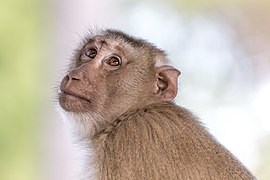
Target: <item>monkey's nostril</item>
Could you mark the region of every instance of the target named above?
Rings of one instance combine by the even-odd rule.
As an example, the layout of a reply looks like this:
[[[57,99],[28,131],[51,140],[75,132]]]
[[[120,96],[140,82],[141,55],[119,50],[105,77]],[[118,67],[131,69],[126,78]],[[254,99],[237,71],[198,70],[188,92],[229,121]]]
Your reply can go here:
[[[72,77],[71,80],[77,80],[77,81],[81,79],[74,77]]]
[[[74,72],[73,70],[72,72],[71,72],[66,76],[68,76],[68,80],[73,81],[79,81],[80,79],[79,74]]]

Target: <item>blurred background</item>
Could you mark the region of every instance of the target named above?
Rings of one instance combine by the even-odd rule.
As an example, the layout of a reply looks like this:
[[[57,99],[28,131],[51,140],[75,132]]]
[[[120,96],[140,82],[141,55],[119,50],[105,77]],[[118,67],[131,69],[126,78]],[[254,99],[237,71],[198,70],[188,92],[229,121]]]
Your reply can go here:
[[[270,0],[166,0],[128,0],[73,0],[69,1],[59,0],[11,0],[0,2],[0,176],[1,180],[77,180],[80,166],[80,158],[77,153],[77,149],[72,146],[72,140],[55,108],[57,86],[63,76],[68,63],[72,56],[73,51],[89,28],[117,28],[133,35],[141,37],[154,43],[159,47],[166,50],[173,65],[182,71],[179,81],[179,91],[176,102],[194,112],[207,127],[212,134],[241,160],[260,180],[270,180],[270,41]]]

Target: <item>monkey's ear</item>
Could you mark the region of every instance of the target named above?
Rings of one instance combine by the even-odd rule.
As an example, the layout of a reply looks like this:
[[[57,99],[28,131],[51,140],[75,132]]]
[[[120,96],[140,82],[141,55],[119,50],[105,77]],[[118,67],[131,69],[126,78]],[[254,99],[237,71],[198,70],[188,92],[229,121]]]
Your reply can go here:
[[[158,67],[156,73],[156,77],[157,81],[156,85],[157,87],[156,92],[159,97],[164,101],[170,101],[174,99],[177,94],[178,88],[178,77],[181,73],[181,72],[173,67],[167,65],[163,65],[165,66]]]

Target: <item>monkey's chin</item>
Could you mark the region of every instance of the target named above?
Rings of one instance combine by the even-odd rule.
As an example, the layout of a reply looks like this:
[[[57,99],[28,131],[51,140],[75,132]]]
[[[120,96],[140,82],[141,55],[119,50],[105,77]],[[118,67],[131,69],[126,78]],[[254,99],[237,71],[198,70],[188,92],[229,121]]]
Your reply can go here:
[[[91,111],[92,104],[89,100],[68,94],[64,93],[59,93],[59,103],[60,105],[65,111],[70,112],[87,112]]]

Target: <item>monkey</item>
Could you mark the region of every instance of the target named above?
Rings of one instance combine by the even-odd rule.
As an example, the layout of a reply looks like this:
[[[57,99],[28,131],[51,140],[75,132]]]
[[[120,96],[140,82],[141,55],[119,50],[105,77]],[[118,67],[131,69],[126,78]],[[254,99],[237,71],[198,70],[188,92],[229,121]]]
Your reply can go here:
[[[89,34],[76,51],[65,76],[59,86],[58,98],[62,113],[72,125],[75,135],[79,141],[83,142],[89,151],[89,158],[86,163],[86,179],[111,180],[177,180],[226,180],[239,179],[250,180],[256,178],[235,156],[215,139],[206,129],[199,119],[188,110],[175,104],[174,99],[178,92],[178,78],[181,72],[169,64],[169,60],[165,51],[157,47],[153,44],[143,39],[129,35],[121,31],[113,29],[103,29]]]

